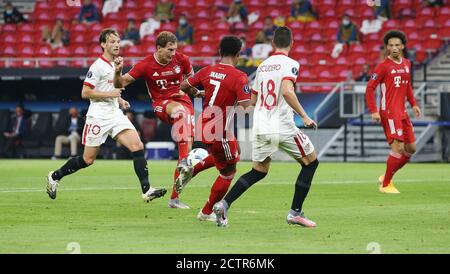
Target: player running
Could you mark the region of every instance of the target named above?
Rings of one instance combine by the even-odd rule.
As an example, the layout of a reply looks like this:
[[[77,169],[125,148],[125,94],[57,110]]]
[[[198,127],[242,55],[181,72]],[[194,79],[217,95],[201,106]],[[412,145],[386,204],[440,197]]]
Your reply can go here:
[[[134,127],[127,117],[123,113],[119,106],[125,109],[130,107],[129,103],[121,98],[121,89],[115,88],[113,84],[114,70],[114,66],[113,59],[119,54],[120,46],[120,38],[118,33],[112,29],[105,29],[100,35],[99,41],[103,51],[103,55],[92,64],[86,76],[82,91],[82,98],[90,100],[90,104],[89,109],[86,115],[86,121],[83,132],[82,141],[84,148],[83,156],[74,157],[67,161],[61,168],[56,171],[51,171],[47,177],[47,193],[51,199],[55,199],[59,182],[63,177],[93,164],[96,158],[101,146],[106,140],[109,135],[132,152],[135,172],[140,180],[142,191],[142,197],[145,202],[164,196],[166,189],[156,189],[151,187],[148,178],[148,173],[147,162],[144,155],[144,147]]]
[[[194,123],[194,111],[192,102],[189,96],[180,90],[179,87],[184,77],[192,76],[194,72],[187,56],[177,52],[177,38],[172,32],[164,31],[157,36],[156,43],[156,52],[138,63],[127,73],[122,76],[123,60],[121,56],[115,59],[116,67],[114,79],[114,84],[116,88],[123,88],[141,78],[145,80],[149,95],[152,100],[152,105],[157,116],[161,121],[174,125],[172,128],[172,135],[178,146],[179,155],[178,164],[174,173],[174,183],[180,174],[191,173],[193,168],[186,159],[192,146]],[[172,208],[178,208],[189,209],[188,206],[180,202],[176,189],[173,187],[172,194],[168,206]]]
[[[421,111],[417,104],[413,94],[411,79],[411,62],[402,56],[406,44],[406,37],[404,33],[397,30],[387,32],[383,39],[387,50],[388,57],[376,67],[367,85],[366,92],[366,101],[369,111],[371,112],[372,120],[382,125],[387,141],[391,147],[391,151],[386,162],[386,171],[384,176],[380,176],[378,180],[380,184],[379,191],[383,193],[396,194],[400,193],[396,188],[392,180],[394,174],[406,164],[410,159],[411,155],[415,153],[416,149],[415,138],[412,124],[405,108],[405,98],[407,98],[416,117],[420,117]],[[380,108],[378,111],[375,96],[375,90],[380,83],[381,85],[381,93]]]
[[[240,160],[238,143],[233,133],[233,121],[236,104],[245,108],[250,106],[250,98],[251,98],[247,75],[234,67],[237,64],[242,45],[241,40],[235,36],[225,36],[220,43],[220,53],[221,59],[219,64],[208,66],[202,69],[194,76],[190,77],[181,84],[181,90],[193,95],[199,92],[195,87],[201,86],[205,89],[203,111],[201,117],[201,122],[202,134],[201,139],[209,152],[209,156],[199,165],[206,169],[212,162],[216,167],[220,173],[212,187],[209,198],[202,209],[196,217],[200,220],[216,221],[216,217],[213,211],[213,205],[217,202],[221,200],[226,193],[236,172],[236,163]],[[183,184],[176,186],[181,190],[187,182],[183,182]]]
[[[218,226],[228,226],[227,212],[232,203],[251,186],[265,177],[269,171],[272,154],[280,149],[288,154],[301,164],[302,168],[295,184],[295,191],[290,211],[287,216],[287,223],[310,227],[316,227],[316,223],[306,218],[302,210],[303,203],[309,191],[315,171],[319,163],[313,145],[307,135],[297,128],[294,121],[293,111],[300,115],[306,127],[316,127],[316,123],[308,117],[297,98],[294,87],[299,71],[299,63],[287,56],[293,44],[292,34],[290,29],[286,27],[278,27],[275,32],[272,43],[275,49],[275,53],[258,66],[255,80],[252,86],[252,105],[256,102],[253,120],[253,149],[252,153],[253,167],[251,171],[241,176],[224,198],[223,200],[214,205],[214,211],[216,215]]]

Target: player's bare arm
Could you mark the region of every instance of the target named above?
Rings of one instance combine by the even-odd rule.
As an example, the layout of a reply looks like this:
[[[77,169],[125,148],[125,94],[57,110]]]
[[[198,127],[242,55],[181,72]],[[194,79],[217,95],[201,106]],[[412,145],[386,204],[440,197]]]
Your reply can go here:
[[[180,89],[183,93],[184,92],[195,97],[200,97],[204,96],[204,92],[202,92],[196,88],[190,85],[188,81],[186,80],[185,80],[181,83],[180,88]]]
[[[375,123],[380,123],[381,119],[379,112],[374,112],[376,113],[372,113],[371,116],[372,121],[377,122]]]
[[[88,86],[84,85],[82,90],[81,97],[84,99],[96,99],[115,98],[119,98],[121,95],[122,89],[117,88],[110,92],[103,92],[97,91],[94,89]]]
[[[306,127],[317,128],[317,125],[315,121],[314,121],[308,116],[299,102],[297,97],[295,93],[294,83],[290,80],[284,80],[282,81],[281,90],[282,96],[283,96],[287,103],[302,119]]]
[[[119,96],[118,101],[119,105],[121,109],[125,110],[130,108],[131,106],[129,102],[124,99],[120,97]]]
[[[114,82],[114,86],[117,88],[123,88],[127,86],[135,81],[135,79],[128,74],[122,75],[123,63],[123,58],[119,56],[114,59],[115,67]]]

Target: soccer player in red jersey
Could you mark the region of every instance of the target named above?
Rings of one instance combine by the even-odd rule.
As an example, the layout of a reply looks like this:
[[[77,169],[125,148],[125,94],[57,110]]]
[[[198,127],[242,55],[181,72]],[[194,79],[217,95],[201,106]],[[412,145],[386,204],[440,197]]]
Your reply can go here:
[[[145,80],[149,95],[153,101],[152,106],[158,118],[167,123],[174,125],[172,128],[172,136],[178,145],[179,155],[178,164],[174,174],[174,182],[181,173],[191,172],[192,168],[188,163],[186,159],[192,146],[194,123],[194,111],[192,102],[189,96],[180,90],[180,85],[185,77],[192,76],[194,72],[187,56],[177,52],[177,38],[172,32],[164,31],[157,36],[156,43],[156,52],[138,63],[127,73],[122,76],[123,61],[123,57],[116,57],[115,62],[116,68],[115,72],[114,83],[115,87],[119,88],[123,88],[134,82],[139,78],[143,78]],[[170,208],[190,208],[179,201],[178,194],[174,186],[169,204]]]
[[[200,70],[199,72],[185,80],[180,86],[181,90],[193,95],[196,95],[199,91],[194,87],[201,86],[205,89],[204,98],[203,111],[201,117],[201,129],[202,127],[201,139],[210,154],[203,162],[211,162],[212,159],[214,164],[220,173],[212,187],[209,198],[197,217],[200,220],[216,221],[216,217],[213,211],[213,206],[216,202],[220,201],[227,191],[236,172],[236,163],[240,160],[238,143],[232,131],[234,114],[236,104],[245,108],[250,105],[250,100],[251,96],[247,75],[234,67],[237,64],[242,45],[240,39],[235,36],[225,36],[220,43],[220,52],[221,60],[219,64],[208,66]]]
[[[405,108],[405,97],[408,100],[416,117],[420,117],[421,111],[417,104],[413,94],[411,79],[411,62],[402,56],[406,45],[406,37],[404,33],[400,31],[394,30],[388,32],[384,37],[384,43],[386,47],[388,56],[385,60],[376,67],[367,85],[366,92],[366,101],[368,108],[372,115],[372,120],[382,125],[388,142],[391,147],[391,151],[387,159],[387,166],[385,175],[379,177],[380,186],[379,190],[383,193],[387,193],[396,194],[400,193],[394,186],[392,179],[396,171],[402,168],[409,160],[411,156],[416,150],[415,138],[412,124]],[[375,96],[375,90],[380,83],[381,85],[381,95],[380,108],[378,111]]]

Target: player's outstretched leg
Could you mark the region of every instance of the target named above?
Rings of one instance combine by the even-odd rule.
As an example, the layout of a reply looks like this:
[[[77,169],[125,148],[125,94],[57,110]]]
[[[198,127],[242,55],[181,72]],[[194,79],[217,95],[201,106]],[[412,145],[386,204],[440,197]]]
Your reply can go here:
[[[302,164],[302,169],[300,173],[297,178],[295,186],[295,191],[293,199],[290,210],[287,216],[287,224],[293,224],[300,225],[306,227],[316,227],[316,223],[310,220],[306,217],[302,211],[303,203],[307,196],[309,191],[314,174],[319,164],[318,160],[316,159],[307,165]]]
[[[175,182],[176,190],[179,195],[189,181],[199,173],[204,170],[208,169],[214,166],[214,158],[212,155],[208,155],[207,157],[195,165],[192,170],[188,170],[190,171],[185,173],[181,172],[180,172]]]
[[[60,180],[65,176],[73,173],[92,164],[93,161],[89,163],[86,163],[82,156],[78,156],[68,160],[61,168],[55,171],[50,171],[47,177],[47,182],[46,191],[51,199],[55,199],[56,197],[58,185]]]

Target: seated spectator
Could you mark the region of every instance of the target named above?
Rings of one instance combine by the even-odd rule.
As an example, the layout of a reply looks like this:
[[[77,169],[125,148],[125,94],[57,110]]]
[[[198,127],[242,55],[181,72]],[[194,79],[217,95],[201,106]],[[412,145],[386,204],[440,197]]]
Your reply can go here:
[[[378,5],[374,5],[375,15],[375,16],[384,21],[388,20],[392,18],[392,15],[389,0],[380,0],[380,4]]]
[[[359,42],[358,31],[358,29],[356,25],[351,21],[349,16],[346,13],[343,17],[341,25],[339,27],[337,37],[338,42],[343,44],[347,44],[357,42]]]
[[[69,114],[70,114],[61,126],[62,127],[56,129],[58,135],[55,141],[54,156],[51,158],[54,159],[61,158],[62,148],[62,144],[70,144],[70,156],[74,157],[78,155],[78,146],[81,141],[82,132],[84,125],[84,119],[79,116],[78,111],[74,106],[69,109]]]
[[[241,0],[233,0],[233,2],[229,8],[228,11],[227,15],[227,19],[228,23],[233,24],[237,23],[242,22],[245,24],[249,23],[248,22],[248,13],[247,9]]]
[[[360,30],[362,34],[366,35],[369,34],[374,33],[378,33],[382,28],[383,21],[374,15],[373,17],[369,18],[363,20],[362,25]]]
[[[281,27],[285,26],[286,18],[284,16],[280,15],[278,16],[274,19],[273,24],[277,27]]]
[[[255,43],[255,44],[252,48],[253,67],[254,66],[259,66],[264,60],[268,58],[270,54],[273,50],[273,48],[271,44],[271,40],[267,40],[263,42],[265,43]]]
[[[27,120],[24,116],[24,110],[22,106],[17,106],[15,111],[15,115],[10,124],[11,125],[10,130],[3,133],[3,136],[6,140],[5,145],[2,152],[1,151],[2,156],[5,156],[9,158],[15,158],[19,157],[18,149],[21,144],[21,140],[26,134],[28,130]]]
[[[157,20],[155,20],[152,16],[145,21],[142,22],[139,28],[139,33],[140,39],[144,39],[145,36],[149,35],[153,35],[157,29],[158,30],[161,26],[161,22]]]
[[[136,26],[135,23],[134,19],[128,19],[128,25],[126,29],[124,31],[122,36],[122,40],[120,42],[121,47],[132,46],[139,44],[140,37],[139,30]]]
[[[160,0],[156,5],[154,15],[155,19],[161,22],[168,22],[173,20],[173,13],[174,5],[171,1],[165,0]]]
[[[69,31],[64,28],[64,25],[62,20],[61,19],[57,19],[52,31],[50,33],[50,29],[46,26],[42,29],[42,41],[48,43],[53,47],[51,48],[55,48],[63,46],[67,46],[69,43],[70,38],[69,37]]]
[[[259,32],[258,33],[255,40],[256,43],[263,43],[267,40],[271,41],[273,37],[274,31],[276,30],[277,26],[276,27],[273,23],[272,17],[268,16],[267,16],[264,18],[264,22],[263,29]]]
[[[190,26],[188,22],[185,14],[181,14],[179,18],[179,24],[176,30],[176,36],[178,40],[178,44],[183,45],[189,45],[193,44],[193,29],[191,25]]]
[[[6,2],[5,9],[3,13],[4,17],[4,22],[8,24],[16,24],[24,22],[28,21],[24,18],[24,17],[22,13],[19,12],[17,8],[12,5],[11,2]]]
[[[292,21],[297,20],[305,23],[313,21],[317,19],[317,14],[314,10],[309,0],[294,0],[294,1],[291,6],[291,15],[288,21]]]
[[[440,7],[444,6],[444,4],[443,0],[425,0],[422,2],[422,6],[427,7]]]
[[[242,49],[240,53],[240,56],[238,60],[237,66],[252,66],[253,61],[252,60],[252,48],[248,47],[247,47],[245,35],[240,37],[242,44]]]
[[[365,82],[369,81],[371,76],[370,75],[370,68],[368,64],[364,64],[363,66],[363,70],[359,76],[355,78],[355,81],[364,82]]]
[[[92,23],[99,22],[100,20],[99,12],[95,4],[93,4],[91,0],[84,0],[83,4],[80,11],[78,18],[78,21],[81,23],[91,24]]]

